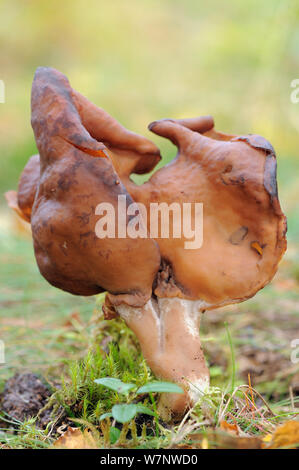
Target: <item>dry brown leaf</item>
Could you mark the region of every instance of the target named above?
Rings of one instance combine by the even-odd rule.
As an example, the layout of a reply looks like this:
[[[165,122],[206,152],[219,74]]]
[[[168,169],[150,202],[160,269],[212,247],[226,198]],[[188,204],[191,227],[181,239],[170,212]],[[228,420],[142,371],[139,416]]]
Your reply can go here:
[[[201,448],[233,449],[262,449],[262,440],[257,437],[243,437],[237,436],[227,432],[221,431],[209,431],[204,439],[201,434],[193,434],[191,437],[193,442],[191,446],[196,447],[197,441],[199,441],[201,445]],[[204,443],[204,447],[202,446]]]
[[[220,423],[220,429],[229,433],[230,434],[237,436],[241,433],[237,424],[228,423],[227,421],[223,420]]]
[[[286,448],[299,448],[299,422],[292,420],[285,423],[277,428],[272,436],[267,435],[264,440],[263,448],[271,449]]]
[[[186,444],[178,444],[175,446],[171,448],[178,449],[192,449],[194,448],[190,445]]]
[[[90,432],[85,429],[83,433],[79,428],[68,427],[68,428],[54,443],[52,447],[56,448],[67,449],[94,449],[98,448],[96,441]]]
[[[218,432],[213,435],[209,436],[209,442],[211,445],[215,444],[217,448],[230,449],[260,449],[262,446],[262,440],[257,437],[244,437],[234,436],[228,433]]]

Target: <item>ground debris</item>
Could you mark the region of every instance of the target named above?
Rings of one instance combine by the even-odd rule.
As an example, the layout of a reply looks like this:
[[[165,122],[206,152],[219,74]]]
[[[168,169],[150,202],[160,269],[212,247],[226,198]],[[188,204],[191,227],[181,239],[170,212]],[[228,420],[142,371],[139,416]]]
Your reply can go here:
[[[93,449],[98,448],[98,444],[92,434],[87,430],[82,431],[78,428],[74,428],[69,426],[65,432],[57,439],[53,445],[54,448],[67,449]]]
[[[285,370],[289,365],[289,359],[283,356],[280,352],[271,350],[264,348],[254,347],[250,345],[246,345],[240,348],[239,366],[239,373],[243,378],[247,378],[249,373],[255,380],[255,383],[268,380],[273,380],[281,370]]]
[[[30,373],[22,373],[15,375],[7,381],[0,402],[0,411],[3,412],[11,418],[15,424],[14,427],[17,427],[18,422],[23,422],[28,419],[37,416],[36,425],[43,430],[51,422],[55,420],[52,415],[53,411],[53,407],[46,407],[48,400],[52,394],[50,388],[42,382],[42,381],[37,375]]]
[[[286,422],[282,425],[276,428],[275,432],[271,435],[268,435],[263,439],[264,443],[263,447],[265,448],[276,449],[281,448],[288,449],[292,449],[299,448],[299,421],[291,420]]]

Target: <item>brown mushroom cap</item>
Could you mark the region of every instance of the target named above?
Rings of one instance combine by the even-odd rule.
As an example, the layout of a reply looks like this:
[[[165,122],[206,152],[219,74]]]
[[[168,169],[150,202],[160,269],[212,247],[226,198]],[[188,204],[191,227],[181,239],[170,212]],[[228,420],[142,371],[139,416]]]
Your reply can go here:
[[[152,142],[139,135],[127,130],[121,125],[105,111],[87,100],[86,98],[76,91],[72,90],[73,99],[78,111],[83,124],[93,138],[105,144],[109,151],[109,154],[112,159],[115,169],[120,178],[126,178],[133,173],[142,174],[150,172],[157,164],[161,160],[160,151]]]
[[[202,308],[212,308],[234,302],[240,302],[252,296],[272,279],[276,271],[278,263],[286,248],[286,219],[280,208],[277,194],[276,175],[276,158],[272,146],[263,138],[257,135],[239,136],[231,136],[215,132],[212,121],[207,122],[207,117],[181,121],[165,120],[154,122],[148,127],[157,134],[168,138],[180,149],[177,157],[169,164],[154,173],[150,180],[141,187],[137,187],[131,184],[127,187],[134,199],[145,204],[149,208],[149,202],[183,203],[194,202],[203,203],[203,246],[198,249],[185,249],[186,238],[157,238],[163,262],[161,270],[158,276],[155,294],[159,297],[177,297],[189,299],[202,299]],[[199,132],[208,134],[202,136]]]
[[[23,171],[20,178],[18,188],[18,205],[20,209],[28,221],[30,221],[32,208],[34,201],[40,177],[40,158],[38,154],[34,155],[30,158]]]
[[[93,138],[83,124],[74,101],[74,94],[65,76],[53,69],[39,68],[36,73],[32,89],[32,124],[40,156],[41,167],[39,184],[32,209],[31,221],[36,259],[42,275],[54,286],[78,295],[92,295],[104,290],[123,296],[127,303],[133,305],[143,305],[151,295],[153,281],[160,264],[159,250],[155,241],[150,239],[111,238],[99,239],[94,232],[98,218],[95,214],[96,206],[103,201],[117,208],[118,196],[126,196],[127,205],[133,203],[132,199],[119,179],[107,151],[107,147]],[[144,148],[153,150],[153,145],[143,138],[135,135],[137,147],[144,143]],[[132,146],[135,137],[123,128],[119,141],[125,141],[127,133]],[[109,126],[114,124],[114,133],[118,132],[120,126],[111,118],[108,122]],[[19,194],[19,206],[27,206]],[[32,187],[36,186],[33,178]],[[158,151],[155,146],[156,158]],[[103,130],[103,136],[108,134]],[[130,221],[127,215],[126,222]]]
[[[149,298],[154,277],[154,294],[159,297],[176,297],[202,301],[202,308],[211,308],[244,300],[252,296],[273,278],[280,259],[286,248],[286,221],[278,201],[276,179],[276,158],[272,146],[263,138],[255,135],[237,136],[216,132],[211,116],[188,119],[156,121],[150,125],[150,130],[171,140],[180,149],[177,157],[169,164],[155,173],[147,183],[137,187],[130,179],[130,174],[150,172],[160,159],[159,150],[152,142],[127,130],[105,112],[71,88],[65,76],[53,69],[39,68],[36,74],[32,91],[32,123],[41,157],[41,175],[39,180],[39,159],[37,155],[30,159],[21,177],[18,194],[10,192],[7,196],[9,203],[28,221],[32,205],[32,224],[36,255],[42,273],[53,285],[77,294],[87,295],[107,290],[111,293],[110,302],[118,305],[122,302],[140,306]],[[160,265],[159,250],[154,241],[149,239],[97,239],[94,232],[96,221],[95,208],[99,202],[111,202],[115,207],[118,195],[126,195],[127,203],[142,202],[149,209],[151,202],[203,203],[203,246],[195,250],[185,248],[186,238],[157,238],[162,260]]]
[[[16,211],[18,215],[26,221],[30,223],[32,209],[37,189],[39,183],[40,173],[40,159],[38,154],[32,156],[28,161],[20,177],[18,187],[18,191],[8,191],[5,195],[9,206]]]

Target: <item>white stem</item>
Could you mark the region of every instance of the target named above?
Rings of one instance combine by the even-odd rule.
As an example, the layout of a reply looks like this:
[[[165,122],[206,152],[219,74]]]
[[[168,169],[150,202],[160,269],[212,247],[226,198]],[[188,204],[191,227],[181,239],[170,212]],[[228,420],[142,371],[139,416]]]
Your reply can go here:
[[[177,298],[152,298],[141,308],[130,307],[124,304],[115,307],[119,314],[134,332],[139,340],[145,358],[155,375],[159,378],[181,384],[185,390],[185,395],[173,394],[166,394],[161,398],[160,409],[164,408],[164,418],[170,415],[181,415],[198,400],[200,396],[209,387],[209,373],[206,365],[201,347],[199,333],[199,324],[200,312],[207,306],[201,301],[193,301]]]

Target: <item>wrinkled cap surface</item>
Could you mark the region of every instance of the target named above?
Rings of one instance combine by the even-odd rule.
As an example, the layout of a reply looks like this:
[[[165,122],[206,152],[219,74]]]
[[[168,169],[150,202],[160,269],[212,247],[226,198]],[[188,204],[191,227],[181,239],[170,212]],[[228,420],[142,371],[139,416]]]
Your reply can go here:
[[[100,239],[96,236],[95,228],[98,217],[95,213],[97,205],[102,202],[109,203],[117,209],[118,196],[125,196],[127,206],[133,202],[115,170],[108,152],[108,147],[110,135],[113,148],[126,151],[124,160],[134,161],[129,171],[139,166],[140,153],[151,162],[150,167],[160,159],[158,150],[151,142],[126,130],[106,113],[90,104],[74,92],[65,76],[54,69],[39,68],[35,75],[32,90],[32,124],[40,156],[40,178],[37,185],[34,167],[31,191],[25,190],[25,184],[19,188],[19,207],[24,206],[36,185],[36,191],[31,216],[31,222],[36,259],[42,275],[53,285],[74,294],[85,295],[95,294],[104,290],[122,296],[127,303],[134,305],[143,305],[152,294],[152,284],[160,263],[159,248],[153,239],[108,238]],[[23,178],[31,169],[31,160],[23,172]],[[94,113],[97,119],[97,127],[93,130]],[[105,143],[99,142],[100,137]],[[127,215],[126,223],[130,222]]]
[[[213,122],[210,117],[185,120],[163,120],[152,123],[149,128],[157,134],[169,138],[179,149],[177,157],[169,164],[157,171],[143,187],[131,188],[131,193],[135,199],[148,206],[150,201],[172,203],[203,203],[203,245],[198,249],[185,249],[186,238],[157,238],[160,249],[162,262],[156,285],[155,294],[159,297],[180,297],[188,299],[201,299],[203,307],[210,308],[244,300],[250,297],[271,280],[276,271],[278,263],[286,248],[286,219],[279,206],[276,181],[276,158],[272,146],[263,138],[257,135],[235,136],[218,133],[213,128]],[[193,225],[195,214],[193,209]]]
[[[20,177],[18,187],[18,191],[8,191],[5,195],[8,205],[22,218],[27,222],[30,222],[32,209],[39,182],[40,176],[40,158],[38,154],[32,156],[27,163]]]
[[[155,121],[149,126],[151,131],[172,141],[179,149],[175,159],[152,175],[148,182],[138,187],[130,178],[131,173],[145,173],[151,171],[160,160],[160,152],[152,142],[127,130],[103,110],[97,107],[73,89],[64,75],[54,69],[39,68],[36,73],[32,90],[32,124],[40,154],[30,159],[21,176],[18,193],[10,192],[6,195],[10,205],[24,218],[31,221],[36,258],[41,272],[51,284],[75,294],[90,295],[106,290],[111,293],[106,307],[113,314],[113,306],[125,303],[140,308],[151,296],[199,300],[199,308],[204,309],[242,301],[252,296],[272,279],[286,247],[286,218],[281,210],[277,194],[275,153],[270,143],[258,135],[237,136],[216,132],[211,116],[188,119]],[[147,210],[148,233],[150,233],[150,203],[178,204],[191,203],[191,223],[195,229],[195,203],[203,204],[203,244],[196,249],[187,249],[185,244],[191,240],[182,233],[181,238],[174,238],[171,231],[168,238],[115,238],[97,239],[95,232],[97,217],[94,209],[103,201],[117,207],[118,196],[126,196],[127,206],[133,202],[143,203]],[[126,215],[126,225],[131,220]]]

